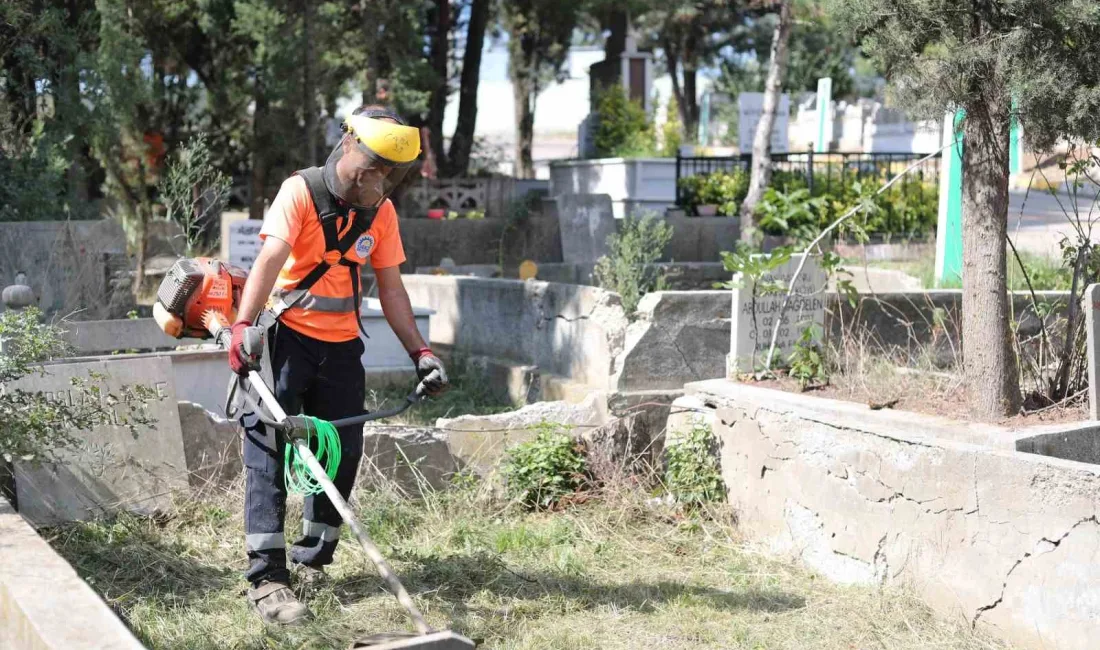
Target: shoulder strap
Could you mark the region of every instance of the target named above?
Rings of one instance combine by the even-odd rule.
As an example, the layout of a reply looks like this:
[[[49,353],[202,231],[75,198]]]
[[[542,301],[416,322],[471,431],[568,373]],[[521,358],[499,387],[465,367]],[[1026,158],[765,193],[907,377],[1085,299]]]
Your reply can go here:
[[[346,216],[347,210],[340,207],[324,182],[323,169],[319,167],[311,167],[294,172],[305,180],[315,209],[319,218],[322,222],[334,217]]]

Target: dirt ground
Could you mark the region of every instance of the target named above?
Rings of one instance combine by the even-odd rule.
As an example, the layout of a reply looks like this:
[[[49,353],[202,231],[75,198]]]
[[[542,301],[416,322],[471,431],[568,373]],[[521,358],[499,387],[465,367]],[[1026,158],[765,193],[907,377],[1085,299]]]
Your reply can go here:
[[[835,376],[828,385],[811,387],[803,392],[797,381],[786,377],[756,381],[752,381],[753,385],[804,394],[811,396],[865,404],[874,409],[889,409],[914,412],[962,421],[974,421],[965,387],[960,386],[957,379],[930,375],[899,375],[892,381],[864,381]],[[1013,430],[1039,425],[1078,422],[1089,420],[1087,399],[1080,398],[1069,404],[1031,412],[992,422]]]

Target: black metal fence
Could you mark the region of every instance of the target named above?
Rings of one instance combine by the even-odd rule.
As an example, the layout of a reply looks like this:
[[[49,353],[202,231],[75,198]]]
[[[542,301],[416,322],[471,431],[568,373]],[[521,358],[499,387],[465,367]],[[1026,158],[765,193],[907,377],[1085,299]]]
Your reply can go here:
[[[884,182],[929,155],[920,153],[900,152],[838,152],[818,153],[808,152],[772,153],[773,170],[795,173],[803,177],[812,193],[816,187],[828,193],[830,186],[835,183],[874,179]],[[752,153],[747,153],[736,156],[722,157],[676,157],[676,205],[683,205],[681,179],[722,170],[727,171],[739,169],[748,174],[752,163]],[[910,172],[904,184],[899,183],[898,191],[910,191],[914,186],[913,180],[923,182],[938,182],[941,156],[937,154],[922,162]]]

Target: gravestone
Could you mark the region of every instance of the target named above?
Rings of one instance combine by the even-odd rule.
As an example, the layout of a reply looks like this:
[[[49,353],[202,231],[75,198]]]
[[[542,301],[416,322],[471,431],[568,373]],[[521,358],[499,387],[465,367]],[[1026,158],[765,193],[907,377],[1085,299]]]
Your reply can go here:
[[[263,222],[259,220],[246,219],[230,223],[228,227],[229,238],[228,243],[228,261],[231,265],[250,270],[261,249],[262,243],[259,235]]]
[[[616,233],[616,225],[610,196],[605,194],[564,194],[556,197],[561,238],[563,262],[567,264],[589,264],[594,263],[609,251],[607,240],[609,236]]]
[[[1087,353],[1089,380],[1089,398],[1090,420],[1100,420],[1100,349],[1097,348],[1100,344],[1100,284],[1091,284],[1085,290],[1082,307],[1086,317]]]
[[[762,277],[760,284],[783,287],[780,293],[764,293],[764,286],[759,287],[755,294],[751,281],[747,280],[732,292],[731,348],[727,363],[727,377],[734,378],[739,374],[750,373],[764,365],[771,342],[772,334],[793,275],[803,255],[793,255],[790,260]],[[811,255],[794,283],[794,291],[780,322],[772,366],[783,365],[806,327],[814,326],[813,340],[819,342],[823,333],[826,277],[816,257]],[[740,282],[741,278],[735,275],[734,282]]]
[[[72,386],[72,378],[81,378],[101,388],[101,401],[110,393],[118,394],[120,387],[142,385],[155,391],[159,399],[147,403],[147,414],[154,422],[152,427],[139,427],[136,436],[123,426],[106,425],[73,434],[79,444],[58,453],[58,462],[38,465],[18,461],[15,467],[17,496],[20,513],[36,525],[48,525],[66,521],[80,520],[122,509],[146,514],[165,509],[171,505],[172,492],[188,488],[187,461],[184,450],[170,360],[166,357],[47,365],[45,375],[29,375],[4,386],[5,390],[19,389],[43,393],[47,398],[76,404],[93,396]],[[89,372],[103,377],[91,379]]]

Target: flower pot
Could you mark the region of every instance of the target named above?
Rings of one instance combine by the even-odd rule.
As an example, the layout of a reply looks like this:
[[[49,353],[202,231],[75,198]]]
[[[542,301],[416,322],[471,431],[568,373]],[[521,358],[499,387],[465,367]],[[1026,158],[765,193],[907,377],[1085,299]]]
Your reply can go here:
[[[427,217],[430,219],[440,220],[444,219],[445,215],[445,210],[440,208],[430,209],[427,212]]]
[[[718,210],[718,206],[713,204],[706,204],[697,206],[697,212],[698,216],[703,217],[713,217],[717,215]]]

